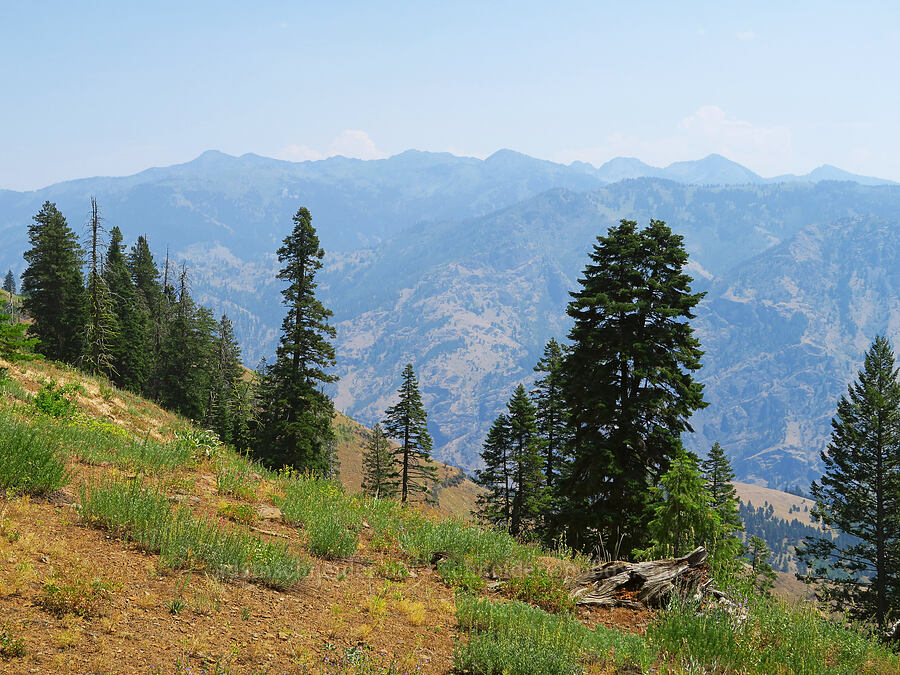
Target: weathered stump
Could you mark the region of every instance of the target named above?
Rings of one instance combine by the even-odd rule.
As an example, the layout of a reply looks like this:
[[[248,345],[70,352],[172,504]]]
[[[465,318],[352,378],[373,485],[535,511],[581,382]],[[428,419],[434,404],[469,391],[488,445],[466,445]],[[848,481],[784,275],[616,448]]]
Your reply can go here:
[[[706,594],[721,598],[721,593],[711,588],[711,581],[708,576],[707,553],[705,547],[699,547],[684,557],[634,563],[617,561],[604,563],[579,576],[571,584],[571,595],[578,605],[591,605],[605,607],[626,607],[638,609],[645,607],[660,607],[665,605],[676,590],[684,598],[701,596]]]

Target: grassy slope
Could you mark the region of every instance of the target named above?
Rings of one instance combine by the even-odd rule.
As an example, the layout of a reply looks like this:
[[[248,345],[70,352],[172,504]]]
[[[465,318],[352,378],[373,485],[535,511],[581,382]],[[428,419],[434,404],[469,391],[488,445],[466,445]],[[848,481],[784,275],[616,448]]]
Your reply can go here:
[[[709,632],[722,629],[739,640],[727,649],[746,649],[745,661],[769,653],[769,636],[782,643],[782,614],[775,613],[775,628],[753,621],[752,630],[689,614],[624,616],[621,612],[580,611],[580,621],[648,633],[646,638],[613,630],[586,631],[574,623],[548,624],[535,609],[462,603],[435,568],[418,562],[454,543],[430,539],[428,524],[435,518],[435,535],[447,530],[431,509],[424,516],[408,510],[396,523],[413,523],[421,536],[411,544],[384,538],[372,512],[360,520],[359,546],[351,555],[333,559],[310,556],[311,529],[288,526],[277,507],[289,484],[264,473],[252,476],[253,489],[243,497],[217,493],[218,462],[238,458],[198,453],[192,460],[169,470],[141,471],[119,459],[79,461],[68,450],[72,484],[44,499],[12,498],[0,503],[0,672],[48,672],[259,673],[303,672],[324,673],[451,672],[455,642],[465,645],[473,625],[485,626],[463,651],[485,663],[496,656],[503,665],[522,663],[508,672],[533,673],[538,659],[550,669],[562,644],[578,643],[594,655],[582,661],[589,673],[624,672],[616,660],[631,652],[647,672],[700,672],[681,664],[724,663],[722,654],[705,651],[723,639]],[[238,576],[225,581],[204,573],[201,554],[183,570],[160,569],[160,557],[125,542],[116,534],[84,526],[78,517],[79,487],[103,479],[127,479],[137,474],[164,492],[172,503],[187,507],[194,517],[220,523],[223,507],[251,509],[246,533],[286,547],[311,561],[312,573],[297,586],[280,592]],[[9,367],[15,384],[0,387],[0,415],[34,415],[30,397],[47,379],[82,385],[77,400],[82,416],[106,421],[129,436],[166,443],[189,429],[186,421],[143,400],[68,369],[45,363],[0,364]],[[359,482],[361,427],[347,418],[336,420],[342,470],[351,492]],[[474,498],[474,486],[465,484],[442,491],[440,508],[452,513],[466,513]],[[823,658],[838,660],[846,638],[819,631],[818,638],[794,649],[818,659],[823,635],[834,644]],[[863,647],[868,673],[897,672],[897,661]],[[88,611],[54,613],[48,600],[78,598]],[[772,661],[747,668],[747,672],[772,672],[770,666],[787,662],[772,642]],[[5,658],[2,653],[18,639],[24,640],[25,655]],[[504,542],[487,537],[473,546],[479,551]],[[576,569],[556,559],[552,565],[569,575]],[[812,623],[800,633],[815,637],[820,625]],[[532,557],[526,564],[550,564],[550,559]],[[859,658],[849,667],[828,672],[856,672]],[[508,547],[507,559],[528,554]],[[731,665],[716,672],[738,672]],[[444,467],[443,477],[455,471]]]

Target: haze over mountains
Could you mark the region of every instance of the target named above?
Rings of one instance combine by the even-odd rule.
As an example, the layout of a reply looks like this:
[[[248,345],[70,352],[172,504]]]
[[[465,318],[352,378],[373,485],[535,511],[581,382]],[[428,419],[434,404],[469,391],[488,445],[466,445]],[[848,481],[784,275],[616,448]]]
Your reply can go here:
[[[335,313],[339,382],[334,392],[338,408],[371,425],[391,401],[403,362],[413,361],[422,384],[439,458],[470,468],[475,465],[484,433],[518,381],[532,379],[531,369],[547,339],[567,334],[565,307],[596,236],[620,218],[665,220],[686,239],[696,287],[709,291],[694,322],[706,353],[700,379],[706,383],[710,407],[697,415],[689,447],[701,453],[716,439],[730,452],[740,479],[778,487],[819,478],[818,453],[824,446],[836,402],[877,331],[900,337],[900,274],[893,263],[900,255],[900,185],[823,166],[807,175],[764,178],[718,155],[656,169],[633,159],[617,158],[597,168],[579,162],[566,166],[503,150],[484,160],[412,151],[383,160],[365,161],[340,158],[301,163],[209,152],[186,164],[150,170],[126,178],[94,178],[63,183],[33,192],[0,191],[0,269],[22,270],[28,223],[45,200],[55,201],[76,229],[86,220],[91,195],[97,196],[108,226],[119,225],[130,245],[138,234],[147,234],[160,262],[168,246],[173,259],[188,261],[196,300],[228,313],[235,321],[248,366],[274,351],[282,312],[274,253],[300,204],[309,207],[327,255],[320,281],[321,298]]]

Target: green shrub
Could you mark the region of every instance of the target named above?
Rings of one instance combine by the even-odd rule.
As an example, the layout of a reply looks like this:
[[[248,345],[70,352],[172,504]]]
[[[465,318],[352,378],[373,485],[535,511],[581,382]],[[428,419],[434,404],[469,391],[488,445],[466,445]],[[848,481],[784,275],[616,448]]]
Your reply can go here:
[[[524,575],[510,578],[502,587],[502,592],[505,597],[529,603],[551,613],[569,613],[575,610],[575,603],[570,594],[564,579],[559,575],[550,573],[543,567],[535,566]]]
[[[255,498],[257,489],[261,486],[261,480],[255,471],[252,462],[239,455],[232,455],[219,460],[216,472],[216,485],[218,494],[231,495],[242,499],[251,500]]]
[[[682,603],[675,598],[667,611],[659,613],[648,628],[647,638],[673,661],[683,666],[691,663],[716,664],[723,671],[764,675],[775,672],[840,674],[900,672],[900,657],[892,653],[875,637],[863,630],[843,627],[824,617],[813,607],[791,606],[780,600],[756,596],[739,603],[737,609],[704,609],[693,603]]]
[[[34,429],[25,422],[0,411],[0,490],[7,492],[40,495],[48,493],[60,488],[69,482],[70,476],[66,469],[64,459],[54,446],[41,434],[39,429]]]
[[[7,626],[3,626],[0,630],[0,657],[5,659],[23,657],[26,653],[26,646],[24,641],[20,638],[15,637],[11,629]]]
[[[617,672],[633,669],[645,672],[656,659],[656,654],[640,636],[616,631],[599,626],[593,631],[571,617],[550,614],[520,602],[494,602],[474,597],[467,593],[458,593],[456,601],[460,629],[470,634],[470,641],[456,645],[454,658],[457,669],[466,672],[523,675],[533,673],[566,673],[581,672],[582,664],[593,663],[615,667]]]
[[[529,563],[535,556],[534,549],[521,545],[506,533],[482,529],[474,524],[455,519],[434,522],[423,519],[407,524],[399,535],[400,547],[416,561],[422,564],[430,564],[436,553],[441,553],[445,559],[438,564],[438,570],[449,585],[475,590],[483,585],[483,581],[475,581],[492,571],[496,573]]]
[[[108,600],[111,595],[111,586],[97,577],[89,582],[83,579],[77,578],[67,583],[61,580],[47,582],[43,587],[42,593],[37,602],[38,606],[54,615],[61,616],[68,614],[73,614],[84,617],[96,616],[99,612],[99,606],[102,601]]]
[[[273,588],[284,588],[296,584],[308,575],[311,568],[309,562],[294,555],[282,544],[273,544],[252,535],[247,530],[225,528],[211,520],[195,519],[187,508],[172,509],[163,494],[136,481],[125,483],[108,481],[104,483],[81,487],[81,518],[87,522],[110,530],[139,544],[149,551],[159,553],[161,565],[172,569],[201,568],[223,576],[247,576]]]
[[[221,503],[217,509],[217,515],[233,521],[250,525],[255,523],[259,520],[259,516],[254,508],[247,504],[241,504]]]
[[[77,410],[77,406],[75,402],[75,395],[77,391],[84,391],[79,385],[58,385],[55,380],[50,380],[43,385],[34,398],[34,405],[37,410],[51,417],[58,418],[68,418],[73,416]]]
[[[334,481],[313,476],[282,480],[284,497],[276,500],[286,523],[302,526],[307,534],[309,550],[315,554],[327,558],[344,558],[353,554],[357,548],[362,519],[359,511],[340,485]]]

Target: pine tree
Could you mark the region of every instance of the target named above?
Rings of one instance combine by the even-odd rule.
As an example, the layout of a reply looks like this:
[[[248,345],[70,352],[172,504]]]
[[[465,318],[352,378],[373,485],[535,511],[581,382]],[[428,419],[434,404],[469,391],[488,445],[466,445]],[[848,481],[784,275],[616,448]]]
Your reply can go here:
[[[29,240],[31,248],[23,255],[28,265],[22,276],[23,309],[34,321],[28,332],[40,340],[38,347],[40,353],[52,359],[73,362],[81,356],[81,328],[85,325],[86,308],[81,266],[83,252],[76,236],[54,204],[46,201],[29,228]]]
[[[8,270],[3,283],[3,289],[8,295],[6,306],[6,312],[12,319],[16,318],[15,304],[16,282],[12,270]]]
[[[209,369],[210,381],[206,414],[206,424],[215,431],[225,443],[233,443],[234,429],[241,424],[232,416],[241,409],[240,404],[236,405],[232,397],[239,394],[237,384],[243,373],[240,355],[240,348],[235,337],[232,323],[224,313],[216,326],[213,360]]]
[[[478,515],[495,525],[502,526],[505,530],[509,530],[511,517],[512,487],[510,453],[511,444],[509,419],[505,414],[501,414],[494,420],[485,440],[481,454],[485,468],[476,471],[475,482],[487,490],[477,497]]]
[[[507,405],[507,412],[498,416],[491,428],[483,446],[482,459],[486,467],[476,473],[476,482],[486,488],[487,492],[479,497],[479,514],[490,522],[501,525],[513,536],[519,536],[527,531],[536,531],[541,524],[548,502],[542,469],[542,441],[538,434],[535,409],[524,388],[520,383]]]
[[[258,421],[255,453],[270,466],[287,465],[325,475],[332,470],[334,434],[332,428],[334,409],[331,400],[319,387],[337,380],[325,370],[335,364],[334,348],[331,343],[337,333],[327,320],[333,315],[315,296],[315,274],[321,268],[324,255],[307,209],[301,207],[293,218],[294,228],[277,252],[279,262],[284,263],[277,277],[289,283],[282,293],[287,308],[275,363],[267,367],[260,386],[261,408]]]
[[[110,243],[107,251],[103,274],[110,296],[118,330],[111,340],[110,350],[114,372],[112,379],[119,386],[136,393],[143,393],[150,372],[152,356],[149,341],[149,321],[146,306],[135,287],[123,250],[121,230],[115,226],[110,233]]]
[[[103,272],[102,258],[99,249],[100,237],[103,232],[97,201],[92,196],[90,225],[91,235],[91,244],[87,285],[88,318],[85,327],[85,349],[82,360],[88,373],[101,374],[111,377],[114,373],[112,346],[118,335],[118,329],[111,296]]]
[[[765,595],[770,595],[774,585],[777,575],[768,560],[772,557],[772,553],[764,540],[757,536],[751,536],[748,541],[747,548],[747,554],[750,561],[754,587],[759,592]]]
[[[3,289],[5,291],[10,295],[16,294],[16,285],[15,278],[11,269],[7,273],[4,280]]]
[[[127,264],[137,297],[138,312],[146,317],[146,329],[145,343],[141,349],[146,361],[146,373],[140,392],[153,398],[157,397],[159,390],[159,355],[165,337],[170,315],[168,302],[160,282],[160,272],[154,260],[146,238],[140,235],[128,255]]]
[[[875,621],[882,630],[889,613],[900,606],[900,454],[900,386],[892,347],[884,336],[878,336],[865,355],[863,369],[838,402],[830,442],[820,456],[826,471],[820,482],[813,482],[811,491],[816,503],[811,515],[826,528],[826,536],[808,537],[797,551],[798,557],[810,567],[804,579],[817,585],[816,595],[836,610],[846,610],[855,618]],[[834,529],[851,536],[850,540],[833,539],[828,533]]]
[[[737,493],[733,483],[735,475],[728,459],[719,443],[715,442],[711,449],[707,458],[702,463],[702,470],[706,482],[705,487],[710,497],[710,505],[718,513],[722,525],[734,531],[738,531],[743,529],[739,514]]]
[[[673,460],[669,469],[661,478],[661,486],[653,490],[658,500],[654,510],[654,516],[647,527],[654,543],[648,553],[652,557],[670,556],[679,557],[688,553],[699,545],[707,545],[716,538],[721,526],[718,515],[710,505],[710,497],[705,488],[703,478],[698,468],[696,457],[691,453],[683,451]]]
[[[408,363],[403,370],[398,403],[386,409],[383,425],[386,436],[396,440],[401,444],[395,452],[400,464],[400,481],[401,501],[406,502],[414,494],[427,492],[430,484],[435,481],[436,469],[431,463],[432,438],[427,428],[427,414],[423,406],[418,383],[412,365]]]
[[[655,483],[681,449],[681,433],[691,430],[688,420],[694,410],[704,407],[702,387],[690,374],[700,367],[701,350],[688,322],[703,294],[690,293],[691,278],[683,272],[687,259],[682,240],[661,221],[651,220],[649,226],[638,232],[636,222],[624,220],[605,236],[600,236],[567,310],[575,323],[569,334],[572,346],[563,368],[563,393],[569,415],[573,459],[559,491],[565,496],[563,518],[570,542],[585,549],[605,535],[610,540],[617,531],[625,535],[624,551],[644,544],[647,525],[653,515],[648,498],[648,488]]]
[[[400,474],[396,466],[396,461],[388,440],[385,436],[380,424],[376,424],[369,434],[363,457],[363,469],[364,477],[361,489],[367,494],[376,498],[391,498],[397,495]]]
[[[509,533],[513,536],[519,536],[527,530],[534,530],[546,505],[546,496],[543,483],[541,448],[542,444],[538,435],[535,410],[523,385],[519,384],[507,406],[508,410],[510,449],[514,490],[511,506]]]
[[[568,432],[567,428],[568,416],[562,393],[562,369],[564,357],[563,349],[555,339],[551,339],[546,345],[542,357],[533,369],[545,375],[535,382],[533,396],[536,408],[537,427],[543,442],[545,483],[551,487],[559,475],[568,441]]]
[[[34,352],[38,341],[37,338],[30,338],[26,336],[27,324],[16,321],[11,315],[0,312],[0,357],[6,361],[33,360],[35,356]],[[3,377],[4,369],[0,367],[0,381]]]
[[[176,411],[194,420],[202,420],[205,416],[209,390],[210,372],[213,363],[214,339],[217,324],[207,308],[197,306],[190,295],[187,286],[187,269],[183,266],[180,275],[178,297],[168,331],[160,350],[159,367],[159,387],[158,400],[165,407]]]

